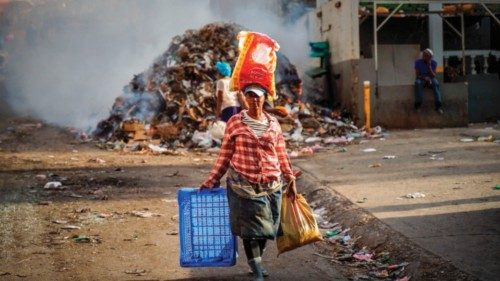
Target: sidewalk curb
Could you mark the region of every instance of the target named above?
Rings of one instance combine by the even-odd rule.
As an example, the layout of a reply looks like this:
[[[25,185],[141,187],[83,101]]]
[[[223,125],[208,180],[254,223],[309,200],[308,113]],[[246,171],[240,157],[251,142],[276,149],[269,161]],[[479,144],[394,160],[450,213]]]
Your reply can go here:
[[[361,238],[356,242],[357,246],[367,246],[370,250],[378,252],[384,251],[389,251],[392,257],[397,261],[401,262],[405,261],[411,263],[407,267],[406,271],[408,276],[411,276],[412,281],[422,280],[461,281],[474,281],[479,279],[457,268],[449,261],[421,247],[399,232],[394,230],[371,214],[365,210],[357,206],[345,197],[326,184],[323,183],[301,167],[303,173],[299,179],[297,185],[299,192],[304,194],[310,204],[323,207],[327,210],[327,214],[331,222],[338,222],[344,227],[350,227],[350,236],[355,237],[360,236]]]

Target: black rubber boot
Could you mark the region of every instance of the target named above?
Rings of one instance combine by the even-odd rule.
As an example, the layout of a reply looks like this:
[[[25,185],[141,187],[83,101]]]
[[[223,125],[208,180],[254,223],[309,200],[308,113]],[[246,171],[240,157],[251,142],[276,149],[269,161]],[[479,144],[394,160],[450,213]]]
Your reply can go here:
[[[264,277],[262,265],[262,261],[261,257],[256,257],[258,258],[255,258],[248,260],[248,263],[253,273],[254,279],[252,280],[257,281],[264,281]]]

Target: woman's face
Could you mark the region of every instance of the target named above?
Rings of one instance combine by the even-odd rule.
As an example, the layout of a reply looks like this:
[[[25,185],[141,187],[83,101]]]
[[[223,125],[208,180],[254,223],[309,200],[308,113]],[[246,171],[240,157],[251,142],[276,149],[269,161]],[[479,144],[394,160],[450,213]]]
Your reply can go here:
[[[264,104],[265,98],[265,96],[259,96],[256,94],[252,92],[247,92],[249,93],[245,93],[245,98],[247,103],[249,107],[249,109],[262,109]]]

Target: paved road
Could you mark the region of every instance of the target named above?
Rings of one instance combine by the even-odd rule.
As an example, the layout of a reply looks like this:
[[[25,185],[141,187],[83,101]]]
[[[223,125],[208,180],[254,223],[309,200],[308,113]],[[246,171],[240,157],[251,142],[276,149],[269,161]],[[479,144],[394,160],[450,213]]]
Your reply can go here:
[[[373,140],[357,145],[347,147],[348,151],[344,153],[333,151],[318,153],[312,158],[294,160],[294,164],[307,171],[350,200],[370,212],[397,231],[410,238],[418,244],[452,262],[455,266],[484,280],[498,280],[500,273],[500,190],[494,190],[494,186],[500,183],[500,144],[488,142],[459,142],[465,133],[500,136],[500,125],[487,127],[483,126],[474,128],[414,130],[410,131],[394,131],[384,140]],[[405,199],[405,194],[420,192],[425,194],[425,198]],[[395,159],[382,159],[386,155],[396,155]],[[375,148],[376,152],[362,152],[367,148]]]

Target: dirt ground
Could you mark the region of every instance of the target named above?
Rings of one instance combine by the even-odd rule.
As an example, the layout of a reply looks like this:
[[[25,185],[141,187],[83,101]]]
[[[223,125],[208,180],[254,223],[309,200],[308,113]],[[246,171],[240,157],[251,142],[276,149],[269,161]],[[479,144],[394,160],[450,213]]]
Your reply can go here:
[[[180,155],[170,156],[99,149],[94,142],[80,143],[66,130],[25,118],[3,118],[0,124],[0,245],[0,280],[251,280],[243,253],[235,267],[194,269],[180,268],[178,260],[178,210],[175,193],[179,187],[197,187],[208,173],[217,154],[184,151]],[[353,234],[361,237],[360,241],[379,251],[390,251],[395,254],[396,262],[408,261],[413,280],[476,280],[461,270],[480,277],[491,276],[479,269],[481,249],[494,255],[486,259],[495,267],[497,248],[498,196],[490,185],[499,182],[498,143],[456,143],[464,129],[391,132],[385,141],[372,140],[347,147],[347,153],[334,148],[309,158],[294,159],[293,163],[305,172],[302,188],[313,204],[322,204],[331,211],[331,219],[353,228]],[[268,280],[356,280],[355,276],[366,276],[367,270],[341,265],[324,258],[332,255],[326,243],[321,242],[276,257],[276,247],[272,243],[264,259],[272,275]],[[414,191],[426,193],[429,197],[406,202],[399,197]],[[62,181],[64,190],[43,189],[48,181]],[[471,235],[457,235],[443,232],[460,231],[460,220],[468,224],[465,228]],[[397,159],[382,160],[382,154],[397,154]],[[488,225],[486,236],[480,236],[482,229],[469,227]],[[379,152],[366,154],[362,149],[375,147]],[[428,159],[436,153],[447,160]],[[467,264],[467,250],[474,254]],[[438,203],[449,197],[450,204]],[[462,256],[454,259],[455,253],[465,252]],[[425,233],[427,227],[438,234]],[[438,214],[453,214],[442,219]],[[86,241],[78,244],[78,236]],[[407,205],[414,202],[424,205]],[[466,214],[467,221],[459,214]],[[481,209],[494,211],[484,213]]]
[[[243,255],[239,256],[237,266],[229,268],[190,269],[180,268],[178,260],[178,207],[176,201],[176,190],[180,187],[197,187],[209,171],[216,155],[187,152],[177,156],[156,155],[102,150],[96,147],[94,143],[79,143],[69,132],[28,119],[3,119],[0,129],[0,246],[0,280],[251,280]],[[311,245],[283,255],[276,259],[276,246],[271,244],[265,260],[272,275],[271,280],[347,280],[326,260],[313,255],[315,249]],[[47,181],[61,181],[66,189],[60,190],[43,189]],[[88,237],[89,242],[77,243],[73,237]],[[150,218],[137,217],[139,211],[152,213]]]

